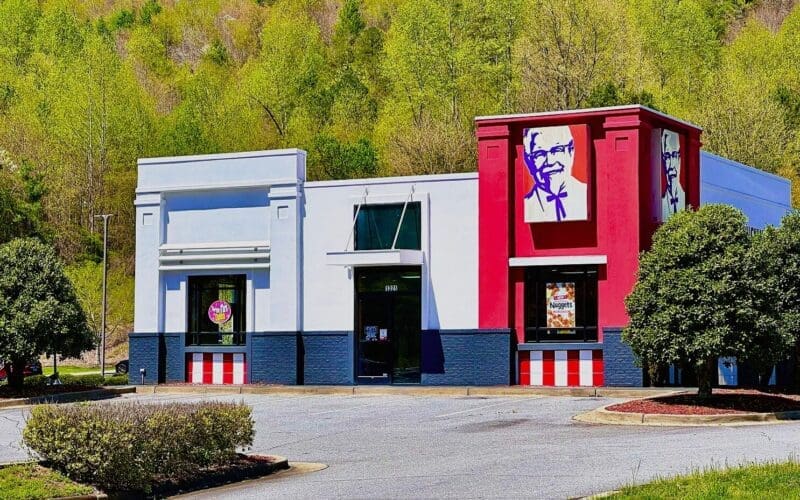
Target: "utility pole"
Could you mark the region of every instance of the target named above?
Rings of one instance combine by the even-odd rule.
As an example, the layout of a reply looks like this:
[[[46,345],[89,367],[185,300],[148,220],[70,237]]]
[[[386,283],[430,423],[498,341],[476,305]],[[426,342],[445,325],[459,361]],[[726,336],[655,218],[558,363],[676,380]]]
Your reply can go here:
[[[102,292],[102,307],[100,356],[101,374],[105,378],[105,362],[106,340],[106,320],[107,298],[107,246],[108,220],[114,214],[100,214],[93,217],[103,219],[103,269]]]

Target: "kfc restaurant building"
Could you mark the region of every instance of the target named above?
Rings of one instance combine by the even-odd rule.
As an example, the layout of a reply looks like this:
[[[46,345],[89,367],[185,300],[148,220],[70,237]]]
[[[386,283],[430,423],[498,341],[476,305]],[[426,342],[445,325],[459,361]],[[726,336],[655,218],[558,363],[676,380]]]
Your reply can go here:
[[[131,381],[208,383],[494,385],[571,386],[635,386],[643,384],[642,372],[619,336],[627,321],[623,300],[634,286],[639,252],[647,248],[657,226],[677,211],[708,202],[730,203],[744,210],[754,228],[778,223],[789,206],[789,181],[700,151],[700,128],[641,106],[477,118],[478,173],[313,182],[305,182],[305,152],[286,150],[140,160],[136,202],[137,224],[135,331],[129,336]],[[721,382],[736,383],[729,375],[721,363]]]

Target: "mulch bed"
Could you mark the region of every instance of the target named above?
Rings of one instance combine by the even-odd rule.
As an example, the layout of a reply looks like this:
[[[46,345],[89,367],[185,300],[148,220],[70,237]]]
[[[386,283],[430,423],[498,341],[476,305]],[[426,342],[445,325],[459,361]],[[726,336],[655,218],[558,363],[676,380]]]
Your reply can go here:
[[[700,401],[696,393],[691,393],[636,400],[609,406],[607,410],[621,412],[653,414],[684,415],[716,415],[750,413],[765,413],[795,411],[800,411],[800,396],[770,394],[752,390],[715,390],[709,399]]]
[[[265,455],[249,455],[239,454],[236,459],[226,465],[205,469],[195,476],[177,481],[165,480],[154,484],[150,495],[145,495],[141,492],[112,492],[108,493],[109,498],[120,499],[161,498],[198,490],[222,486],[228,484],[265,476],[282,469],[288,468],[288,464],[280,466],[276,457]]]
[[[23,389],[18,391],[14,390],[7,385],[0,386],[0,398],[28,398],[53,395],[65,393],[88,391],[99,389],[97,387],[73,384],[66,385],[53,385],[33,386],[23,387]]]

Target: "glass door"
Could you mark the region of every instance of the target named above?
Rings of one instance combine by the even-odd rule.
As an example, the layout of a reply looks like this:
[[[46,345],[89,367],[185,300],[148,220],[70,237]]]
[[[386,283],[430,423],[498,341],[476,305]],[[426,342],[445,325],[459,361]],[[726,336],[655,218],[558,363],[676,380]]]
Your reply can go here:
[[[399,267],[393,268],[356,269],[356,304],[357,360],[356,373],[359,383],[420,383],[421,328],[420,267]]]

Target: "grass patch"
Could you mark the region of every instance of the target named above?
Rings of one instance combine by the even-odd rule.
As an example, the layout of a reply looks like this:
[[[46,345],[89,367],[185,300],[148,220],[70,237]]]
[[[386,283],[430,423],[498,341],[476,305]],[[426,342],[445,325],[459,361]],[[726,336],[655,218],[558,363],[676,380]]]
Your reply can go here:
[[[61,375],[68,374],[75,375],[82,374],[100,374],[100,368],[96,366],[84,366],[62,365],[58,364],[58,370]],[[42,366],[43,375],[48,376],[53,374],[53,367],[51,363],[49,366],[45,365]],[[107,364],[106,369],[107,376],[114,373],[114,366],[109,367]]]
[[[623,488],[620,493],[610,497],[616,499],[645,499],[668,498],[695,499],[773,499],[796,498],[800,489],[800,462],[787,462],[772,464],[743,466],[729,469],[700,472],[669,479],[660,479],[644,485]]]
[[[24,464],[0,468],[0,490],[3,499],[42,499],[68,496],[87,495],[95,492],[92,487],[77,483],[67,478],[59,473],[35,464]]]

